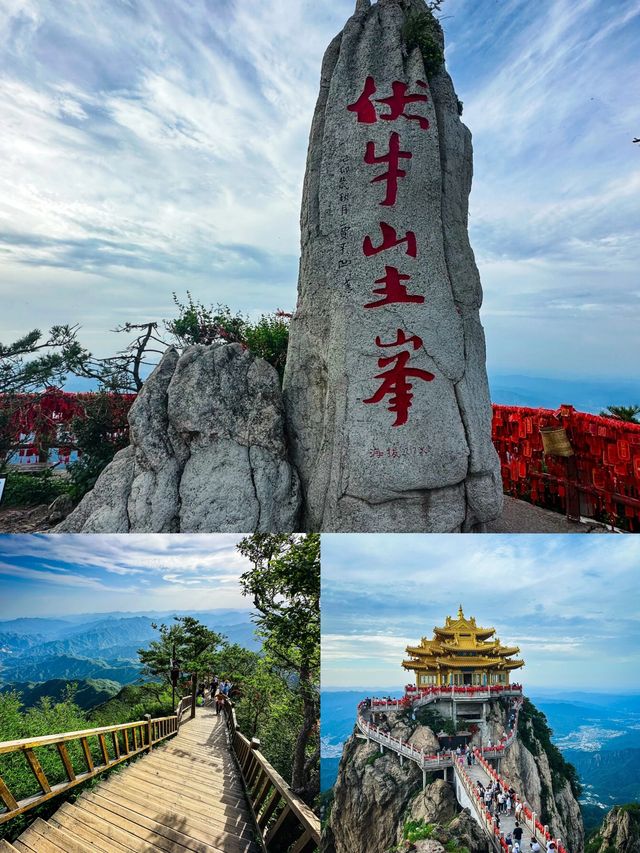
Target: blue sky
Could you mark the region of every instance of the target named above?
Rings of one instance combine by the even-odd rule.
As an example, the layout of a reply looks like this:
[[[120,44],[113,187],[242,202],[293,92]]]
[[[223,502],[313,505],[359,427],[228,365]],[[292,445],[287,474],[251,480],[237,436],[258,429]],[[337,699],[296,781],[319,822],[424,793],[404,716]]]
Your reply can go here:
[[[55,617],[69,614],[172,609],[185,610],[250,609],[251,601],[241,595],[237,578],[252,566],[235,548],[242,536],[229,534],[195,535],[148,534],[144,535],[0,535],[0,620],[22,617]]]
[[[447,615],[455,616],[459,605],[482,626],[495,627],[502,642],[519,646],[526,665],[517,676],[527,688],[581,688],[587,690],[637,690],[640,667],[640,600],[637,593],[640,538],[605,535],[485,535],[481,536],[332,534],[322,536],[322,634],[323,688],[403,688],[410,675],[400,667],[406,645],[432,635],[433,626],[442,625]]]
[[[83,341],[101,355],[114,351],[123,341],[107,331],[120,323],[171,316],[173,290],[256,314],[295,305],[299,208],[309,126],[316,96],[322,52],[353,9],[353,0],[263,0],[258,4],[233,0],[113,0],[110,4],[93,0],[0,0],[0,296],[3,305],[0,341],[55,322],[80,322]],[[546,0],[446,0],[442,12],[448,63],[474,137],[475,173],[469,224],[485,290],[484,314],[490,370],[546,374],[634,376],[638,359],[640,227],[640,147],[630,141],[639,134],[635,82],[640,76],[640,0]]]

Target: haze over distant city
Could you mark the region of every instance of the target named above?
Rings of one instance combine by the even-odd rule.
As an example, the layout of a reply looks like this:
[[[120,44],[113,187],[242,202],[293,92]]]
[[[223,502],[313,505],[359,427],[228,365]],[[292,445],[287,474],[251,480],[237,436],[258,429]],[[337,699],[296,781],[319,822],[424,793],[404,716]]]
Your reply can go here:
[[[29,534],[0,536],[0,621],[21,617],[56,617],[70,614],[181,610],[203,611],[229,608],[250,611],[252,601],[242,596],[238,578],[252,566],[235,548],[242,536],[233,534],[169,534],[91,535],[45,535]]]
[[[406,645],[427,636],[462,604],[466,617],[475,617],[479,626],[494,627],[505,645],[519,645],[526,666],[513,675],[529,689],[618,691],[635,692],[640,664],[640,604],[637,594],[637,568],[640,561],[640,541],[637,537],[607,536],[485,535],[481,536],[419,535],[328,535],[322,539],[322,635],[323,689],[339,688],[402,689],[413,675],[400,667]]]
[[[239,0],[62,4],[31,0],[6,5],[0,30],[0,104],[2,111],[0,174],[3,320],[0,340],[12,339],[36,326],[79,322],[83,343],[104,356],[124,343],[108,331],[124,321],[147,321],[173,315],[172,290],[254,313],[294,308],[299,247],[298,218],[308,134],[317,93],[322,52],[353,10],[354,0],[244,3]],[[547,2],[445,0],[442,11],[448,64],[474,138],[475,165],[469,229],[484,283],[489,370],[543,376],[635,378],[638,359],[640,228],[638,212],[640,169],[636,99],[631,88],[640,75],[640,7],[635,0],[599,4],[589,0]]]

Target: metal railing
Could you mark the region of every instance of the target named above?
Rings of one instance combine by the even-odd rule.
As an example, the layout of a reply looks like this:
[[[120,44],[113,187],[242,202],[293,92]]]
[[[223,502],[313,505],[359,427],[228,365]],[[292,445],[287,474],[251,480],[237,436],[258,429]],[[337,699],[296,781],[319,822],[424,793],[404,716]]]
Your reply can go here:
[[[0,825],[41,804],[150,749],[156,744],[177,734],[181,713],[153,719],[148,716],[142,720],[96,728],[10,741],[0,742],[0,800],[4,805],[4,810],[0,812]],[[35,793],[24,795],[24,783],[21,779],[24,775],[25,764],[39,790]]]
[[[250,807],[259,832],[262,849],[268,853],[287,850],[291,853],[316,853],[320,844],[320,821],[310,808],[296,795],[259,750],[259,743],[257,739],[250,740],[240,732],[232,701],[225,699],[224,712],[233,751],[237,760]]]
[[[424,770],[435,770],[452,766],[454,762],[453,753],[449,752],[425,754],[424,750],[418,749],[410,743],[394,737],[389,733],[383,731],[362,716],[362,710],[374,712],[391,711],[399,711],[417,707],[436,701],[450,698],[451,693],[434,692],[418,695],[408,703],[398,700],[383,701],[379,700],[366,700],[359,703],[356,724],[358,728],[367,739],[375,742],[418,764]],[[513,725],[500,743],[494,746],[484,746],[481,755],[494,758],[500,757],[513,743],[517,734],[518,716],[523,702],[520,688],[515,688],[477,694],[474,698],[478,700],[493,698],[497,696],[515,696],[516,700],[513,704],[515,716]]]

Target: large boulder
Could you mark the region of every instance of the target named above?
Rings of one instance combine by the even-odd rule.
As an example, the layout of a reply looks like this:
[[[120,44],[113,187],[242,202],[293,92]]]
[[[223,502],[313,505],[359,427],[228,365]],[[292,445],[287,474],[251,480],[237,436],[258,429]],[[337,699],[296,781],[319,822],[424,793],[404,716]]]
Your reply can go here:
[[[118,453],[76,509],[55,530],[59,532],[289,532],[298,529],[300,494],[298,476],[288,460],[284,431],[283,406],[278,377],[274,368],[236,343],[210,346],[191,346],[181,356],[173,349],[168,350],[142,389],[129,413],[131,445]]]
[[[467,234],[468,199],[472,174],[471,135],[459,117],[459,102],[445,68],[428,78],[421,50],[410,46],[405,26],[408,16],[430,15],[423,0],[358,0],[355,12],[324,54],[319,95],[311,131],[301,215],[302,251],[296,312],[292,322],[284,385],[286,413],[292,452],[304,489],[304,528],[337,531],[477,531],[502,512],[502,491],[498,459],[491,441],[491,410],[485,364],[485,347],[479,312],[482,296],[479,276]],[[434,38],[442,43],[442,31],[432,19]]]

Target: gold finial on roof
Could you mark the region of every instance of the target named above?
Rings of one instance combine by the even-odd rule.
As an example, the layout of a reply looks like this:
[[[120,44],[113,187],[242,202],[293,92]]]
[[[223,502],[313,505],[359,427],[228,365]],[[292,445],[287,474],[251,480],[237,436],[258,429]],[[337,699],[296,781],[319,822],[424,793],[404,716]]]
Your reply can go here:
[[[460,604],[458,614],[458,618],[460,619],[464,619],[464,616],[462,604]]]

